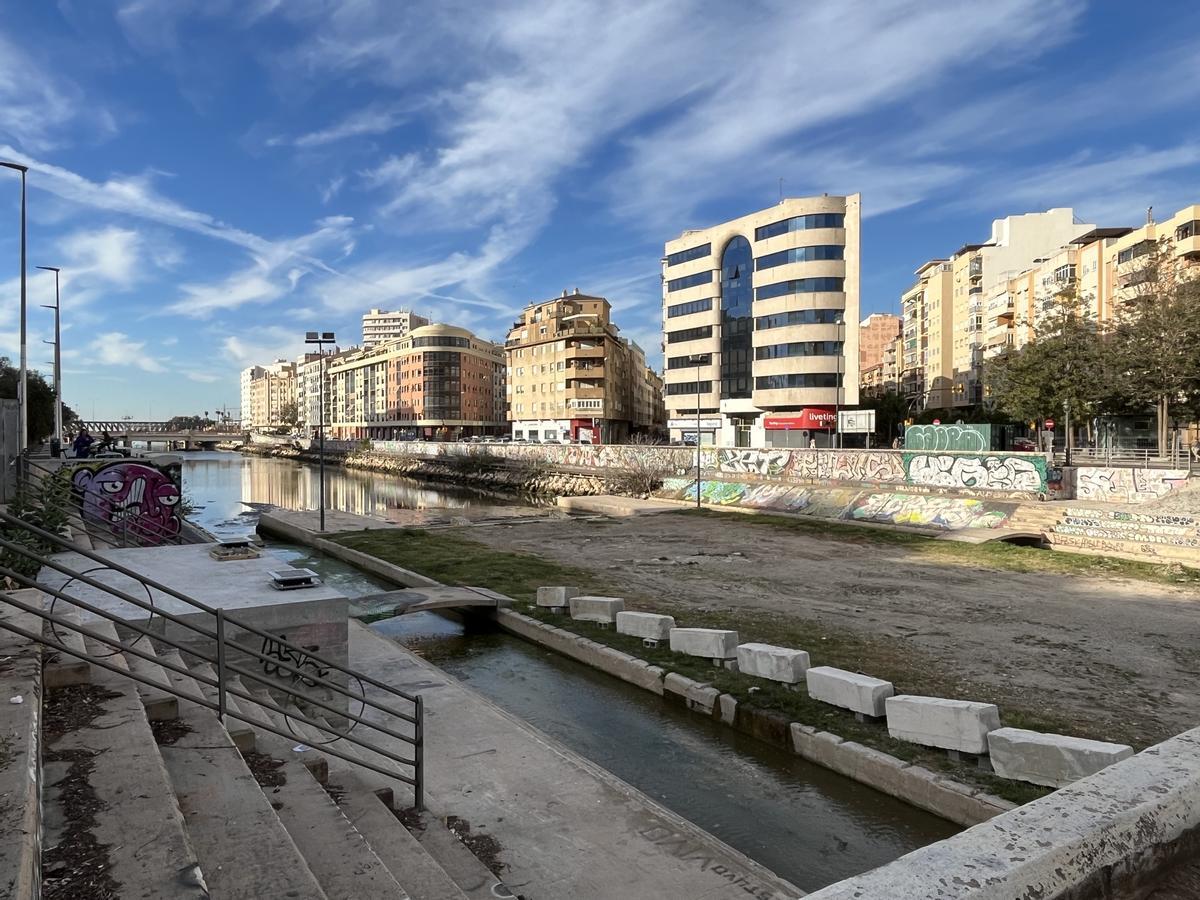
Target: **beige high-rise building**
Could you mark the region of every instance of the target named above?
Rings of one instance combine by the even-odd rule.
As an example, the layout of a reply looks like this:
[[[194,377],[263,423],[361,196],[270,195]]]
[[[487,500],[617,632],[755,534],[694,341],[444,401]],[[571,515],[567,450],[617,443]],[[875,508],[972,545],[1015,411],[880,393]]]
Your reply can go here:
[[[665,417],[661,399],[661,381],[647,366],[644,352],[638,345],[619,336],[619,329],[611,319],[611,304],[604,298],[576,292],[550,300],[528,304],[509,332],[506,343],[509,413],[513,439],[562,442],[611,443],[626,440],[631,434],[660,432]]]
[[[859,362],[862,369],[882,365],[885,349],[901,334],[902,322],[900,317],[890,314],[872,313],[859,323]]]
[[[295,365],[285,360],[278,360],[264,367],[252,367],[248,370],[250,377],[246,391],[249,404],[249,421],[243,411],[243,424],[247,427],[257,429],[274,429],[292,425],[289,408],[296,403],[296,388]]]
[[[690,441],[698,440],[723,446],[805,446],[812,437],[823,445],[831,440],[836,406],[856,406],[859,398],[859,336],[860,282],[860,195],[788,198],[773,207],[705,229],[688,231],[666,244],[662,267],[666,399],[671,437]]]
[[[901,297],[904,322],[901,385],[901,392],[913,408],[948,406],[953,384],[952,349],[953,273],[949,260],[935,259],[924,264],[915,272],[917,280]]]
[[[363,349],[368,349],[376,345],[405,337],[414,329],[431,324],[428,319],[407,310],[386,311],[379,309],[371,309],[362,316]]]

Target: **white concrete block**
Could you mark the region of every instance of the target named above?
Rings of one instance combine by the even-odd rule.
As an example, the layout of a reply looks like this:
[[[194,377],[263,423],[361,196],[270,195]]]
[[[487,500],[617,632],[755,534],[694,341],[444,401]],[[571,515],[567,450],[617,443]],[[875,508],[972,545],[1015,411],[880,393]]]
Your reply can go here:
[[[999,709],[992,704],[920,696],[900,695],[886,699],[886,710],[888,730],[892,737],[919,744],[974,754],[986,754],[988,750],[987,733],[1000,728]]]
[[[576,620],[611,624],[615,622],[617,614],[623,610],[624,600],[619,598],[592,596],[576,596],[569,599],[570,617]]]
[[[622,611],[617,613],[616,620],[616,629],[618,633],[654,640],[668,640],[671,629],[675,627],[675,619],[670,616],[650,613],[629,611]]]
[[[536,606],[554,608],[568,606],[570,599],[579,596],[580,591],[577,587],[555,586],[544,586],[537,589]]]
[[[786,648],[760,643],[746,643],[738,645],[737,652],[738,668],[741,673],[790,684],[800,683],[810,665],[809,654],[805,651]]]
[[[994,771],[999,776],[1057,788],[1094,774],[1110,765],[1133,755],[1133,749],[1129,746],[1014,728],[1001,728],[988,733],[988,747]]]
[[[834,667],[822,666],[807,669],[805,675],[808,694],[815,699],[862,714],[877,717],[884,715],[884,700],[894,694],[894,686],[889,682]]]
[[[669,633],[670,647],[672,651],[705,658],[728,660],[735,658],[738,641],[737,631],[702,628],[672,628]]]

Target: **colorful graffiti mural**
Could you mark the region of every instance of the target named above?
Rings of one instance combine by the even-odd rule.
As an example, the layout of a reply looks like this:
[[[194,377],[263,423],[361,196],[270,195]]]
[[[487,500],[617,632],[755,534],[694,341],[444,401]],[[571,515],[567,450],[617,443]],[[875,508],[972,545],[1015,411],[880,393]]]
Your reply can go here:
[[[913,451],[941,452],[946,451],[986,452],[991,449],[991,425],[935,425],[911,425],[904,431],[904,445],[906,450]]]
[[[1081,500],[1108,502],[1142,502],[1162,498],[1186,484],[1190,473],[1186,470],[1080,467],[1074,473],[1074,496]]]
[[[927,487],[1000,491],[1039,494],[1047,491],[1047,464],[1044,457],[1034,455],[990,454],[985,455],[963,454],[935,454],[913,453],[907,451],[903,454],[907,483]]]
[[[998,528],[1008,522],[1015,504],[1001,504],[977,499],[926,495],[914,495],[895,493],[875,493],[861,495],[849,507],[849,518],[891,524],[942,528],[952,530],[967,528]]]
[[[173,542],[181,532],[182,524],[180,509],[181,492],[180,487],[181,467],[177,464],[158,467],[141,462],[121,461],[80,465],[71,471],[71,484],[79,500],[83,518],[145,545],[154,545]]]

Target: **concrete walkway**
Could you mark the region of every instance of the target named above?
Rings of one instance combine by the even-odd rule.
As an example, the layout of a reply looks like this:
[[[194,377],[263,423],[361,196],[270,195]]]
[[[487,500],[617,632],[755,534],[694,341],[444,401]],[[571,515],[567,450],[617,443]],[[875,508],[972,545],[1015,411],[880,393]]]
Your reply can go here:
[[[403,690],[421,693],[426,705],[427,802],[435,814],[465,817],[474,832],[488,833],[502,845],[500,859],[509,866],[501,878],[516,892],[539,898],[570,897],[576,900],[683,898],[690,900],[779,900],[804,896],[801,891],[612,775],[507,713],[444,672],[353,620],[349,632],[350,665]]]
[[[612,516],[639,516],[678,511],[680,507],[679,503],[654,499],[644,499],[612,495],[595,495],[591,496],[558,497],[557,502],[558,507],[572,513],[591,513]]]

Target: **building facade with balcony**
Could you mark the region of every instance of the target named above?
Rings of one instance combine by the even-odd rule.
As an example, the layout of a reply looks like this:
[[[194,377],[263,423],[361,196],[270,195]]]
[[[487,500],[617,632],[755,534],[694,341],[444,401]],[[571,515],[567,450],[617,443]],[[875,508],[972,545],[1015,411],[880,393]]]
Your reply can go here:
[[[409,334],[413,329],[431,324],[428,319],[407,310],[388,311],[379,309],[372,309],[362,315],[362,346],[367,349],[386,342],[400,339]]]
[[[337,439],[426,440],[454,440],[469,436],[501,435],[506,431],[504,354],[502,348],[459,327],[442,324],[418,326],[403,338],[326,357],[327,434]]]
[[[948,406],[952,390],[952,288],[953,274],[950,262],[945,259],[934,259],[923,264],[915,273],[917,281],[902,295],[901,303],[903,323],[900,383],[900,391],[912,409]]]
[[[611,305],[606,298],[582,294],[577,291],[551,300],[529,303],[508,333],[505,348],[507,367],[508,414],[513,439],[524,440],[611,443],[623,441],[635,434],[660,432],[665,420],[660,378],[647,367],[645,353],[638,345],[623,338],[611,317]]]
[[[269,365],[244,370],[243,377],[250,375],[247,386],[249,413],[243,412],[243,424],[249,428],[262,430],[279,428],[292,425],[292,408],[296,401],[296,373],[294,364],[285,360],[277,360]]]
[[[690,230],[666,244],[662,263],[664,380],[671,437],[725,446],[806,446],[811,437],[823,444],[830,440],[835,407],[857,405],[859,390],[859,332],[861,198],[856,195],[783,199],[778,205],[702,230]]]

